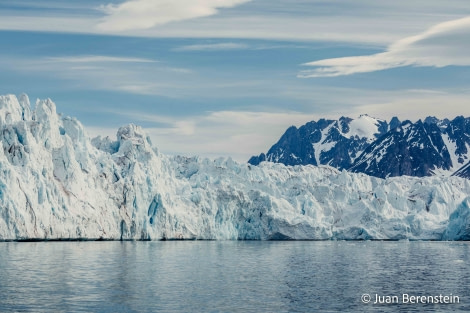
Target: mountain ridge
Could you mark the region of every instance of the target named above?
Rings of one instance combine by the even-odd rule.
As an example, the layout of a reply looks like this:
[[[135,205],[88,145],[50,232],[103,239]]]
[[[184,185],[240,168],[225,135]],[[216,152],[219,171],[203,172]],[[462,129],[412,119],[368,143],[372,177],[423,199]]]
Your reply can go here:
[[[310,122],[300,127],[289,127],[280,140],[265,153],[250,158],[248,163],[256,165],[263,161],[268,161],[290,165],[306,164],[319,165],[328,165],[340,169],[363,173],[381,178],[406,175],[420,177],[436,175],[451,175],[464,165],[470,158],[470,118],[459,116],[452,120],[446,119],[441,120],[434,117],[430,117],[414,122],[408,120],[402,122],[395,116],[389,121],[371,117],[367,115],[362,115],[355,119],[345,117],[335,120],[328,120],[322,119]],[[307,158],[302,151],[308,151]],[[307,136],[308,132],[317,136]],[[348,131],[353,127],[356,131]],[[375,129],[370,127],[375,124]]]

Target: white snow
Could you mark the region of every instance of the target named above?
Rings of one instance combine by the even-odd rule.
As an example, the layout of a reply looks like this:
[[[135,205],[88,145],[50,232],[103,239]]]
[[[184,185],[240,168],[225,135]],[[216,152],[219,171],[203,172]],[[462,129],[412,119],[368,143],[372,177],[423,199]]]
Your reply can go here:
[[[325,141],[328,139],[328,135],[331,129],[337,123],[333,122],[328,126],[321,132],[321,137],[320,141],[317,142],[312,144],[315,152],[315,156],[316,162],[318,165],[322,164],[320,161],[322,152],[327,152],[331,150],[336,144],[337,143],[333,141],[327,142]]]
[[[344,135],[348,138],[357,136],[361,138],[365,137],[369,143],[376,139],[375,134],[379,133],[378,127],[379,127],[378,119],[369,116],[365,114],[359,116],[359,118],[352,120],[349,125],[350,129],[348,133]]]
[[[342,172],[327,166],[287,166],[266,162],[258,166],[237,163],[228,157],[214,160],[182,157],[171,157],[161,154],[153,146],[142,128],[132,125],[119,128],[116,140],[101,138],[89,139],[82,125],[75,119],[57,115],[52,100],[38,101],[34,111],[11,95],[0,98],[0,240],[31,239],[163,239],[407,239],[465,239],[469,228],[468,208],[470,189],[470,181],[456,177],[432,177],[424,178],[398,177],[384,180],[360,174]]]
[[[469,152],[465,155],[457,155],[456,151],[457,149],[457,144],[449,138],[448,134],[443,133],[442,136],[443,141],[450,155],[451,160],[452,164],[452,168],[448,171],[442,171],[438,173],[442,175],[450,175],[459,169],[467,162],[470,157],[470,148],[467,144],[467,150]],[[464,161],[463,163],[459,163],[458,159],[461,157],[465,160]]]
[[[349,122],[349,129],[347,132],[343,132],[339,120],[332,121],[321,133],[321,138],[318,142],[312,143],[315,153],[316,164],[326,164],[321,162],[320,162],[322,154],[328,152],[336,146],[337,142],[332,140],[330,135],[332,128],[336,128],[339,131],[340,135],[346,138],[354,138],[361,139],[365,138],[367,144],[361,144],[358,149],[354,154],[349,150],[349,156],[352,162],[361,154],[362,150],[366,148],[366,146],[376,140],[376,136],[379,132],[380,121],[384,121],[369,116],[364,114]],[[329,161],[331,164],[332,160]]]

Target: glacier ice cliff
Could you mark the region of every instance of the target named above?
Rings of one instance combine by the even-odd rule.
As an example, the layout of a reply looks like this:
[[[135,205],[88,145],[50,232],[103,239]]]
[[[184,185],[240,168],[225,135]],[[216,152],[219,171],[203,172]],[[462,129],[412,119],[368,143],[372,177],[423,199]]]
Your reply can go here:
[[[227,157],[214,160],[163,155],[153,145],[141,127],[130,125],[118,129],[116,140],[101,137],[89,139],[81,123],[75,119],[57,114],[55,104],[50,100],[37,101],[34,109],[30,109],[28,96],[0,96],[0,240],[112,239],[117,240],[202,239],[251,239],[258,240],[281,239],[395,239],[466,240],[470,238],[470,181],[459,177],[398,177],[383,179],[342,171],[326,166],[288,166],[265,162],[257,166],[236,162]]]

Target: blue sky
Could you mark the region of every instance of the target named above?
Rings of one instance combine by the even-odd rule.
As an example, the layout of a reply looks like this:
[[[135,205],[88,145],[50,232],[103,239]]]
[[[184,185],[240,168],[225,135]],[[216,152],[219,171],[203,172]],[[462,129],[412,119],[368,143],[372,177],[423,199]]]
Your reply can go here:
[[[470,6],[466,0],[393,1],[299,0],[199,0],[63,1],[1,0],[0,5],[0,94],[28,94],[31,99],[51,98],[63,114],[78,117],[92,135],[103,134],[113,136],[119,126],[133,122],[144,127],[163,153],[208,156],[230,156],[241,161],[267,150],[290,125],[298,125],[322,117],[337,118],[343,115],[354,117],[364,113],[386,119],[396,116],[414,120],[430,115],[453,118],[458,115],[470,116]]]

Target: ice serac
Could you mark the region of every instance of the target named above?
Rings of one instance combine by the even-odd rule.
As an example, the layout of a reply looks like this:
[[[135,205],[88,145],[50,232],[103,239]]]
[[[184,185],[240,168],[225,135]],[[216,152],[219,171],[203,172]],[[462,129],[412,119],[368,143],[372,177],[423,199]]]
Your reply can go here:
[[[470,197],[467,197],[455,211],[451,214],[449,222],[443,236],[443,240],[463,240],[467,241],[470,240]]]
[[[264,162],[257,166],[237,163],[229,158],[212,160],[193,157],[169,157],[157,151],[143,129],[132,124],[118,129],[116,139],[98,137],[90,140],[80,122],[73,118],[57,115],[55,105],[51,100],[37,101],[35,109],[31,111],[27,97],[3,96],[0,100],[0,240],[39,239],[43,240],[70,239],[156,240],[165,239],[247,239],[270,240],[303,239],[467,239],[468,235],[470,181],[459,177],[429,177],[423,178],[399,177],[384,179],[338,170],[328,166],[293,166]],[[338,128],[344,133],[351,130],[351,124],[346,121]]]

